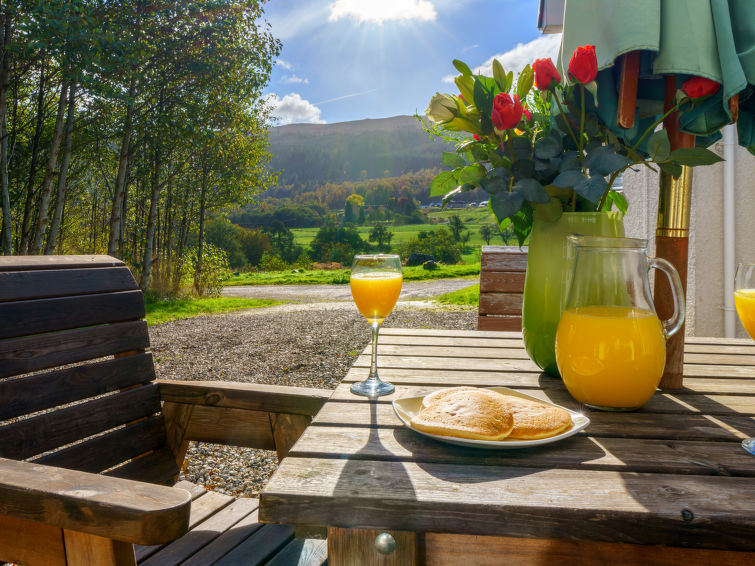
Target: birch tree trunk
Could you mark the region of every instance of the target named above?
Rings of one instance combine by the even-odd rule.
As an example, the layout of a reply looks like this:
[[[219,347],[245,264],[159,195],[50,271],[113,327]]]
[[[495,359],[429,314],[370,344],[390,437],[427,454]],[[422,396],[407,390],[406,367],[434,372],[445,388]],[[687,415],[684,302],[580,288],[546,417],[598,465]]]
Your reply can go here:
[[[10,7],[6,3],[0,33],[2,37],[0,43],[2,47],[0,66],[0,189],[2,208],[2,231],[0,239],[2,240],[2,253],[9,256],[12,252],[12,234],[11,230],[12,224],[10,210],[8,164],[7,98],[10,76],[10,55],[8,51],[12,29]]]
[[[26,196],[21,231],[21,238],[17,248],[19,253],[23,254],[28,251],[32,216],[32,207],[34,196],[34,182],[37,170],[37,161],[42,130],[44,122],[44,103],[46,72],[46,64],[43,59],[40,70],[39,88],[37,102],[37,109],[35,131],[31,148],[31,158],[26,187]]]
[[[40,202],[35,231],[34,236],[30,244],[29,253],[34,255],[40,253],[49,220],[49,207],[51,199],[54,176],[59,150],[63,135],[63,120],[66,110],[66,102],[69,83],[64,80],[62,84],[52,142],[46,168],[45,175],[40,195]]]
[[[202,170],[202,175],[200,199],[199,224],[199,229],[197,253],[197,260],[195,272],[195,289],[198,295],[202,295],[204,290],[201,284],[203,265],[203,247],[204,225],[205,210],[207,183],[207,174],[206,167],[203,163]]]
[[[119,237],[123,220],[122,215],[122,205],[124,196],[126,181],[126,174],[129,158],[134,107],[134,103],[133,99],[135,95],[136,85],[136,76],[132,76],[129,88],[124,128],[122,137],[118,171],[115,184],[113,202],[111,212],[108,251],[108,255],[118,256],[118,247]]]
[[[141,287],[144,292],[148,290],[150,282],[154,241],[155,237],[156,219],[157,204],[159,199],[160,183],[159,175],[160,169],[160,151],[158,148],[155,153],[153,177],[152,181],[150,206],[148,214],[146,239],[141,278]]]

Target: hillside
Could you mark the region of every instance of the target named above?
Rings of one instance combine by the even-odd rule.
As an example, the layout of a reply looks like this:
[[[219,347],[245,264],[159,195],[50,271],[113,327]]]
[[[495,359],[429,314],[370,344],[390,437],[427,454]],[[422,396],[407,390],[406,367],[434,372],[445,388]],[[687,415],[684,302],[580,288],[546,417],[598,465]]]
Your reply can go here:
[[[272,128],[269,136],[272,155],[271,168],[279,172],[278,187],[286,187],[296,193],[327,183],[337,183],[402,175],[407,172],[441,167],[441,154],[446,148],[443,142],[431,140],[414,117],[406,116],[397,116],[383,119],[370,119],[330,124],[293,124]]]

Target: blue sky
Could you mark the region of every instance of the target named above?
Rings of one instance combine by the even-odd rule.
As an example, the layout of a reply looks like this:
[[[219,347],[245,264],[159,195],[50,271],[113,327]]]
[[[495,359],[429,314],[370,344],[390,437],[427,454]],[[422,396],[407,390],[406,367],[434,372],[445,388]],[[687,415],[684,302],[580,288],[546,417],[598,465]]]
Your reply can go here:
[[[274,106],[279,125],[290,123],[330,123],[368,118],[380,118],[423,111],[434,92],[457,92],[451,78],[456,73],[450,62],[456,57],[488,74],[492,74],[492,58],[497,56],[507,70],[518,70],[536,58],[557,55],[559,36],[542,36],[536,26],[538,0],[271,0],[266,6],[266,18],[271,25],[273,34],[281,40],[283,47],[265,92]]]

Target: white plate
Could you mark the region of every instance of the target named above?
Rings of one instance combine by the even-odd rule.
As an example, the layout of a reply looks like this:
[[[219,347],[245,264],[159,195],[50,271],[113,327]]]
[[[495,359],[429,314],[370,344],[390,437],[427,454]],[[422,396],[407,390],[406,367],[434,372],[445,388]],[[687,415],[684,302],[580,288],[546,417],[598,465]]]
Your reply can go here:
[[[399,399],[392,402],[394,411],[400,420],[409,428],[421,435],[443,442],[458,445],[489,449],[514,449],[531,447],[556,442],[572,436],[589,426],[590,421],[588,417],[582,414],[540,399],[503,387],[486,388],[500,393],[514,396],[565,409],[570,414],[572,421],[572,428],[558,435],[547,438],[531,440],[511,440],[489,441],[468,439],[432,434],[415,429],[410,423],[412,417],[419,412],[424,396]]]

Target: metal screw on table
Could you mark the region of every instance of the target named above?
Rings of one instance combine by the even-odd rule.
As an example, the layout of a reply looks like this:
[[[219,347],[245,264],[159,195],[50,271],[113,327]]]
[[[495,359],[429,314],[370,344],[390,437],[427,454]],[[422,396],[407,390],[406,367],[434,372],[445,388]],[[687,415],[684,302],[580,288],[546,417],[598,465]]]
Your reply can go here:
[[[384,555],[389,555],[395,551],[396,547],[396,543],[395,539],[391,534],[387,533],[380,533],[376,538],[374,544],[375,547],[378,552]]]

